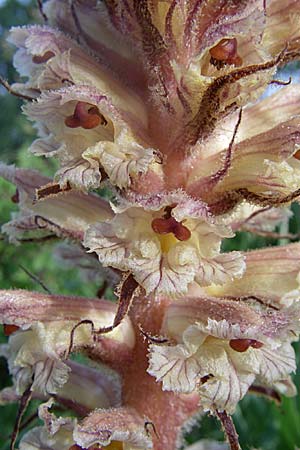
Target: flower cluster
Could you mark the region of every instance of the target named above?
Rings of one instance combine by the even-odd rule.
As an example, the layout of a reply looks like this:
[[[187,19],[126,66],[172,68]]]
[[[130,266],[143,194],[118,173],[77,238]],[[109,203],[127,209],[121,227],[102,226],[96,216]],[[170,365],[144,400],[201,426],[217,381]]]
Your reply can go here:
[[[96,450],[173,450],[181,447],[182,426],[206,410],[220,418],[232,449],[240,448],[230,415],[249,390],[274,396],[295,395],[296,389],[290,376],[296,369],[292,344],[300,334],[300,243],[247,252],[222,252],[222,241],[241,229],[266,234],[291,214],[286,206],[300,195],[300,86],[292,83],[261,100],[262,95],[270,83],[284,84],[274,78],[277,68],[300,57],[300,0],[70,0],[49,0],[39,7],[46,24],[12,28],[8,39],[17,49],[13,62],[22,79],[9,89],[26,100],[23,111],[36,127],[38,136],[29,149],[36,155],[56,159],[58,168],[52,179],[33,171],[0,164],[0,175],[16,185],[15,200],[20,210],[2,229],[16,245],[27,239],[43,241],[52,236],[70,241],[62,255],[77,264],[83,258],[89,259],[91,276],[100,272],[117,291],[118,305],[104,299],[68,297],[14,290],[0,292],[0,319],[9,340],[0,350],[7,359],[14,385],[0,393],[1,403],[20,400],[24,407],[32,397],[42,401],[38,414],[45,425],[30,429],[20,441],[19,450]],[[229,448],[225,444],[202,441],[190,450]],[[52,410],[59,404],[73,411],[72,417],[57,417]],[[85,355],[87,364],[72,361],[70,355],[78,351]],[[99,187],[110,191],[111,202],[99,196]]]

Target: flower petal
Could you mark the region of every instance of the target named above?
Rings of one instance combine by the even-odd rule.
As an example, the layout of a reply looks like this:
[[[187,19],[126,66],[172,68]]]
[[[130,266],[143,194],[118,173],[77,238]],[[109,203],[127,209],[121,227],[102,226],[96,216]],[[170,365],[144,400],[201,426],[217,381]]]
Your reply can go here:
[[[300,253],[300,245],[297,243],[284,246],[269,248],[247,252],[246,256],[246,270],[242,278],[233,281],[226,284],[219,288],[209,287],[210,294],[223,296],[227,295],[239,297],[254,295],[260,298],[268,304],[272,304],[278,307],[284,306],[286,297],[287,305],[289,304],[288,296],[294,292],[294,296],[290,297],[290,302],[299,298],[299,281],[300,261],[299,257]]]
[[[36,102],[26,105],[24,109],[29,118],[39,122],[39,127],[43,136],[33,143],[32,151],[49,156],[55,155],[60,161],[62,168],[57,172],[56,177],[63,186],[68,182],[73,186],[85,189],[99,186],[101,178],[100,168],[103,167],[114,183],[121,187],[130,185],[131,178],[145,172],[151,164],[155,162],[154,150],[148,147],[141,137],[143,133],[143,125],[138,127],[139,118],[133,118],[135,112],[130,111],[128,103],[120,105],[104,91],[97,89],[93,86],[81,85],[75,85],[60,90],[43,93]],[[95,124],[87,125],[81,123],[77,116],[79,106],[84,111],[79,113],[91,120],[94,116],[97,120]],[[137,134],[133,134],[131,127],[135,123]],[[88,111],[95,109],[93,114]],[[90,108],[86,113],[85,108]]]
[[[70,350],[79,349],[89,349],[91,354],[96,351],[98,355],[103,354],[103,361],[114,358],[118,355],[118,363],[122,364],[122,360],[130,358],[130,350],[134,347],[135,338],[129,317],[124,318],[121,324],[111,332],[107,334],[95,348],[91,331],[91,324],[96,329],[111,325],[115,317],[116,307],[112,303],[102,300],[92,300],[44,295],[37,293],[31,293],[24,291],[2,291],[0,298],[0,322],[7,324],[16,324],[24,329],[10,335],[8,344],[3,348],[2,352],[8,360],[9,368],[15,379],[17,393],[22,393],[33,382],[31,389],[45,395],[56,393],[66,382],[71,369],[65,362]]]
[[[244,270],[243,257],[237,252],[219,255],[222,236],[231,237],[232,233],[230,227],[214,224],[207,216],[201,217],[205,210],[196,202],[197,207],[193,209],[190,205],[182,210],[192,213],[192,219],[187,214],[182,221],[178,222],[175,217],[183,217],[179,203],[174,209],[166,204],[172,198],[176,198],[177,194],[166,194],[165,204],[163,194],[151,201],[142,200],[142,204],[147,207],[142,208],[137,204],[128,204],[120,208],[112,220],[92,226],[86,232],[84,245],[98,254],[100,262],[105,266],[111,266],[124,271],[130,271],[134,276],[137,282],[149,293],[154,291],[174,295],[180,295],[186,292],[189,284],[195,279],[199,284],[224,283],[228,279],[241,275]],[[169,220],[183,236],[174,234],[172,230],[161,233],[153,227],[155,220],[161,221]],[[171,215],[168,219],[164,219],[166,213]]]
[[[272,384],[275,382],[279,382],[287,378],[290,373],[295,372],[296,368],[295,353],[293,348],[290,343],[284,343],[274,351],[271,350],[267,347],[262,347],[262,348],[259,354],[260,358],[260,372],[259,379],[263,382],[268,384]]]
[[[145,421],[132,409],[128,407],[121,407],[108,410],[97,410],[93,412],[76,426],[74,432],[74,441],[83,448],[88,448],[91,446],[98,444],[105,446],[109,445],[113,441],[119,441],[127,443],[132,450],[144,449],[148,449],[152,448],[152,442],[150,437],[147,433],[145,427]]]

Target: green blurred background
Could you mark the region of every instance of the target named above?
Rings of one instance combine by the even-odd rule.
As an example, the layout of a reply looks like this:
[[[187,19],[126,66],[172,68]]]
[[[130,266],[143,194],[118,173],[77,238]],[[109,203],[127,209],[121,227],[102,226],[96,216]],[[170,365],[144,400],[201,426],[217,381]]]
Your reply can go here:
[[[99,287],[99,283],[84,283],[76,270],[63,266],[59,266],[52,254],[55,244],[36,244],[28,243],[17,247],[8,243],[4,235],[0,235],[0,288],[18,288],[36,290],[42,290],[39,284],[33,281],[21,266],[30,271],[45,283],[52,293],[95,296]],[[300,398],[284,399],[280,407],[265,399],[248,395],[240,404],[234,417],[243,450],[253,448],[267,450],[293,450],[300,445]],[[35,135],[34,129],[21,113],[21,100],[6,93],[4,88],[0,87],[0,159],[7,163],[14,163],[20,167],[35,168],[43,171],[43,173],[51,175],[55,169],[54,162],[33,156],[26,151]],[[7,30],[13,25],[21,25],[40,21],[39,15],[35,3],[29,0],[0,0],[0,75],[12,82],[18,79],[12,65],[13,48],[5,42]],[[193,442],[201,438],[223,439],[218,422],[212,417],[207,417],[198,422],[186,438],[188,442]],[[18,405],[0,406],[0,448],[9,449],[9,436],[13,428]],[[277,244],[274,240],[255,237],[247,233],[239,233],[236,238],[225,244],[225,250],[238,249],[242,250]],[[9,200],[14,193],[13,186],[0,179],[0,226],[8,221],[11,213],[17,207]],[[12,382],[8,374],[5,360],[0,357],[0,390]],[[295,214],[290,223],[290,232],[300,232],[299,207],[293,206]],[[33,403],[26,414],[24,420],[34,413],[37,405]],[[0,329],[0,343],[7,340]],[[299,388],[299,372],[295,377],[295,383]],[[36,418],[29,426],[36,426],[38,422]]]

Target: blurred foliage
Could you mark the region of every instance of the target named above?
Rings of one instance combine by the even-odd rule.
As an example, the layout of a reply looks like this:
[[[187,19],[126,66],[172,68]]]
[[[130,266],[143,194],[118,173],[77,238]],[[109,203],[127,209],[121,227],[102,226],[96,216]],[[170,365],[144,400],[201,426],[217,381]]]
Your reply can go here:
[[[22,269],[21,265],[40,279],[54,293],[87,296],[95,296],[99,286],[95,283],[84,283],[77,270],[59,265],[52,255],[55,244],[38,244],[28,243],[16,247],[1,239],[0,244],[1,264],[0,269],[0,288],[18,288],[36,290],[42,290],[41,286],[37,283]],[[240,435],[242,449],[259,448],[266,450],[294,450],[295,446],[300,446],[300,398],[284,399],[280,406],[261,398],[249,394],[240,404],[234,417],[235,424]],[[21,104],[20,100],[6,93],[4,88],[0,87],[0,131],[1,138],[0,159],[7,163],[14,163],[20,167],[35,168],[50,176],[54,171],[54,163],[44,159],[35,157],[26,151],[35,134],[33,128],[20,112]],[[0,74],[11,82],[19,80],[11,64],[13,49],[5,41],[7,29],[12,25],[20,25],[40,21],[36,6],[32,1],[0,0]],[[201,438],[223,439],[223,435],[215,418],[208,416],[200,419],[186,437],[187,442],[191,443]],[[248,233],[238,233],[235,238],[224,243],[224,250],[240,249],[244,250],[278,244],[273,240],[255,236]],[[0,406],[0,444],[4,450],[9,447],[9,436],[12,431],[18,405]],[[16,211],[16,206],[10,200],[15,188],[6,182],[0,179],[0,224],[6,223],[9,219],[12,211]],[[0,357],[0,389],[10,384],[5,360]],[[299,205],[294,207],[295,214],[290,223],[290,231],[295,233],[300,231]],[[28,419],[36,410],[37,404],[33,401],[23,420]],[[6,342],[6,337],[0,331],[0,342]],[[32,426],[38,424],[36,418],[29,424]],[[295,378],[298,385],[299,374]]]

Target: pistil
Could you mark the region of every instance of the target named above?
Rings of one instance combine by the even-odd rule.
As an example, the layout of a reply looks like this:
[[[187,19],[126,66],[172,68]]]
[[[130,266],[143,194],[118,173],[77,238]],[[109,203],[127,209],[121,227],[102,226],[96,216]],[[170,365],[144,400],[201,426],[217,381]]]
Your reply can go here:
[[[76,105],[73,115],[66,117],[65,121],[65,125],[70,128],[76,128],[81,127],[85,129],[91,129],[95,128],[99,125],[107,126],[107,121],[104,117],[100,112],[97,106],[85,102],[79,101]]]
[[[223,68],[225,65],[229,65],[240,66],[242,63],[242,58],[238,55],[237,50],[237,39],[235,38],[230,39],[226,38],[221,40],[217,45],[209,50],[211,57],[210,62],[214,65],[219,69]]]
[[[154,232],[162,235],[172,233],[180,241],[186,241],[191,237],[191,233],[189,229],[180,222],[176,221],[176,220],[173,216],[166,218],[157,218],[153,220],[151,225]]]
[[[42,55],[34,55],[32,58],[32,62],[36,64],[41,64],[46,62],[56,55],[51,51],[47,51]]]

